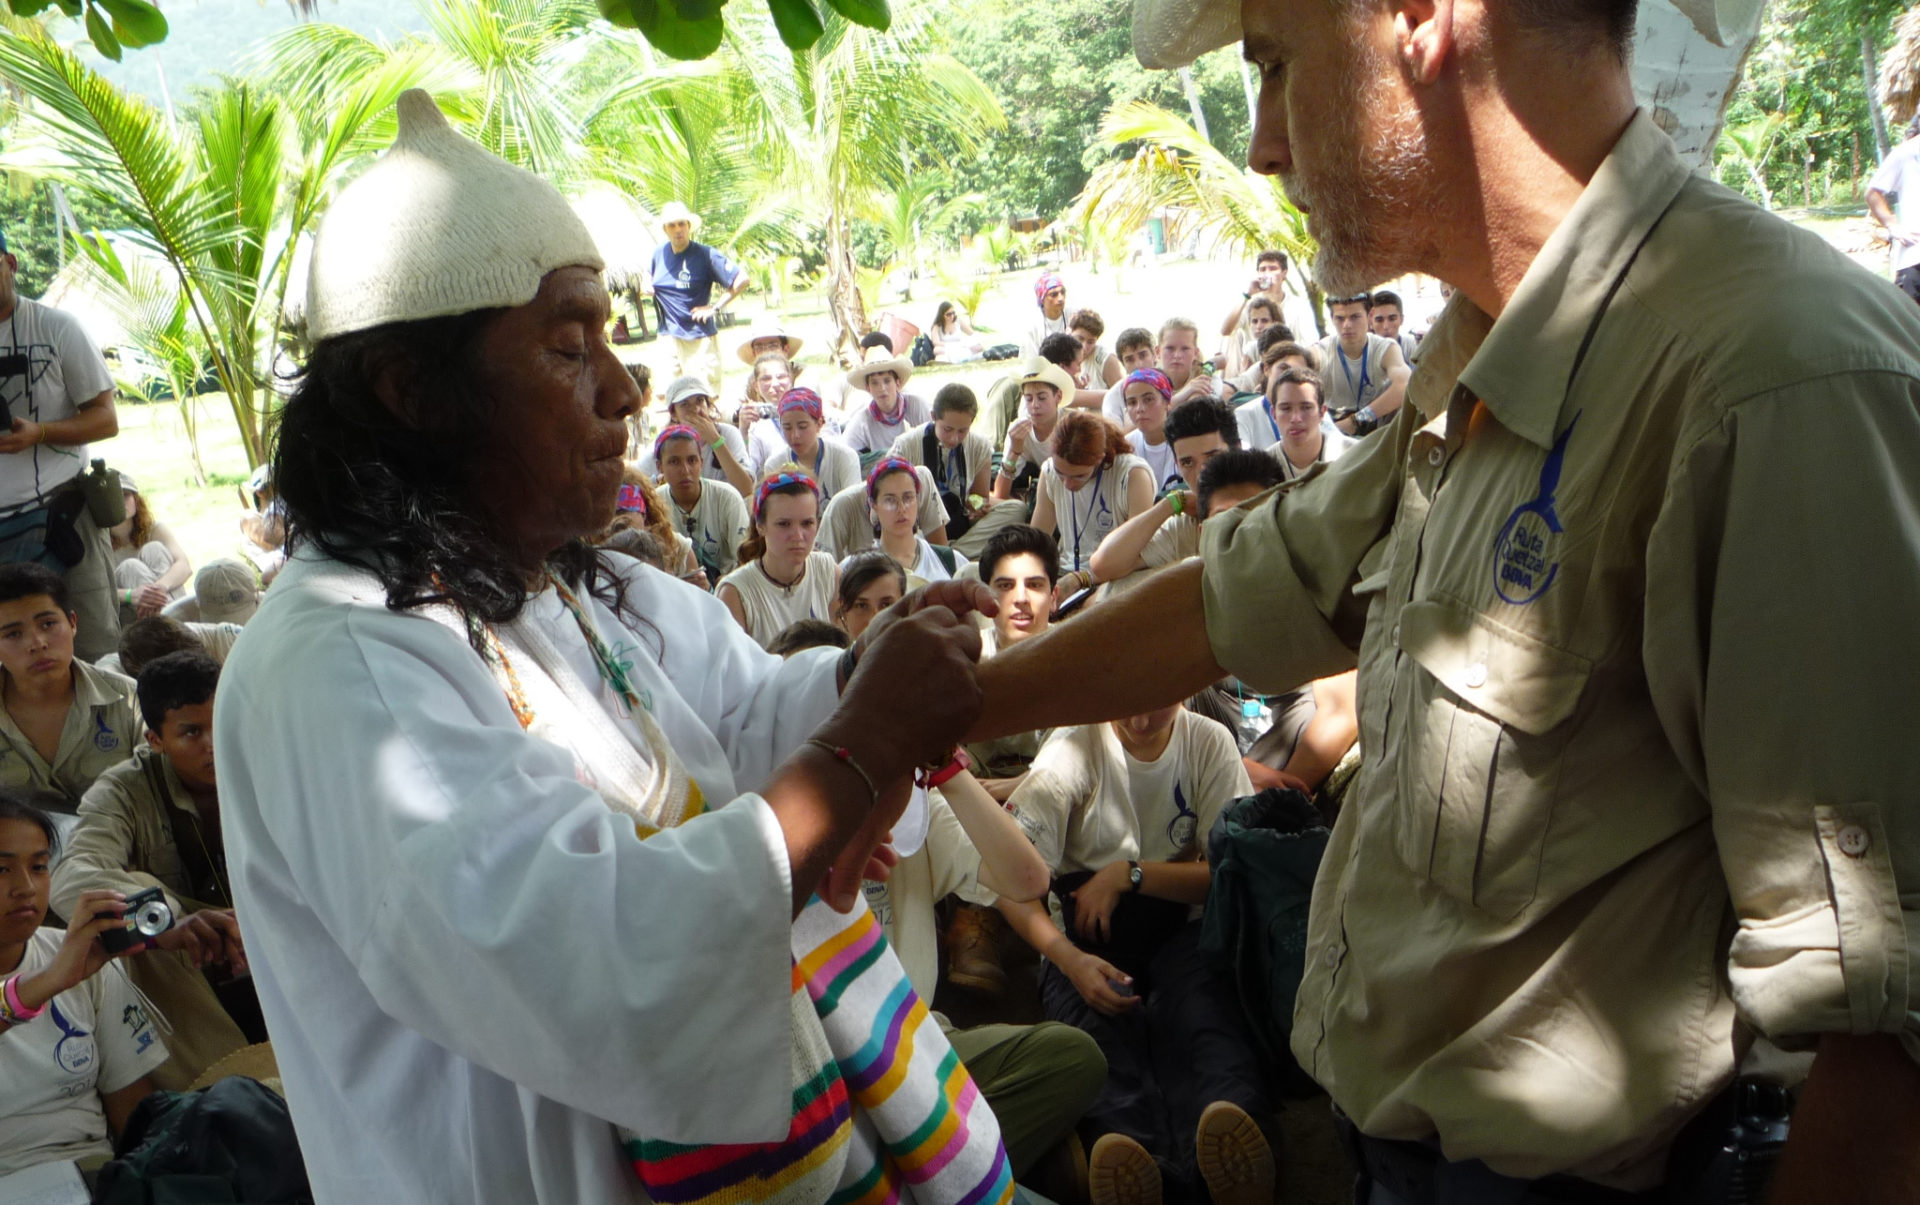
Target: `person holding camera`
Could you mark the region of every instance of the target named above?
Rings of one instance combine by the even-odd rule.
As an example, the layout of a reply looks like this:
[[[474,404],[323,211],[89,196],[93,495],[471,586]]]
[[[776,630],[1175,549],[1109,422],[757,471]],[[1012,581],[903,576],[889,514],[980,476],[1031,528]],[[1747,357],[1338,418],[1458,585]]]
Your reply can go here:
[[[180,651],[158,657],[141,670],[136,691],[147,733],[132,757],[102,774],[81,800],[79,818],[53,876],[52,901],[63,914],[74,914],[86,892],[106,890],[130,893],[159,888],[175,923],[150,944],[170,956],[143,959],[128,968],[134,982],[171,1023],[172,1059],[153,1076],[161,1088],[184,1091],[207,1067],[248,1042],[204,974],[219,966],[238,976],[248,971],[244,947],[234,912],[220,822],[211,722],[221,666],[204,652]],[[251,1015],[251,1001],[236,1008]]]
[[[0,786],[0,1085],[0,1177],[48,1162],[70,1160],[95,1168],[113,1156],[113,1143],[140,1102],[156,1089],[150,1075],[170,1057],[151,1016],[119,962],[145,948],[136,942],[111,952],[101,943],[102,934],[124,927],[125,896],[117,891],[88,891],[77,897],[66,930],[46,927],[52,864],[58,841],[52,817],[33,804],[31,792]]]
[[[110,537],[78,495],[79,479],[89,460],[89,445],[118,434],[113,381],[99,348],[72,314],[19,296],[16,278],[19,266],[0,232],[0,322],[6,328],[6,346],[0,350],[0,437],[0,562],[37,562],[64,574],[80,622],[76,649],[89,662],[116,649],[119,627]]]
[[[822,1201],[855,1184],[916,1196],[1006,1205],[1014,1190],[995,1122],[964,1073],[939,1073],[951,1051],[922,1008],[891,1019],[883,1003],[910,988],[860,894],[863,878],[886,878],[895,860],[885,843],[918,769],[944,770],[975,711],[979,633],[964,613],[995,608],[977,582],[930,586],[875,619],[852,647],[775,656],[761,650],[713,595],[585,542],[613,517],[637,388],[606,339],[610,302],[595,241],[556,188],[455,133],[424,90],[401,95],[395,145],[337,195],[315,234],[307,309],[314,350],[281,418],[274,473],[289,518],[291,560],[224,667],[214,728],[223,832],[246,949],[317,1201],[497,1202],[695,1200],[690,1170],[722,1200],[766,1167],[783,1168],[782,1199]],[[902,682],[925,696],[900,708]]]

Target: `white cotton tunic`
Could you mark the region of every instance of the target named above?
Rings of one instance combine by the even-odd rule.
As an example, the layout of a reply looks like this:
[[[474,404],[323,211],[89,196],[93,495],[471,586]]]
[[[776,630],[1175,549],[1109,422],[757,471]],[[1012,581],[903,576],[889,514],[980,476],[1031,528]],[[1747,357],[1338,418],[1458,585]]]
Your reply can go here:
[[[743,565],[722,579],[720,585],[730,585],[738,594],[747,619],[747,631],[763,648],[790,625],[802,619],[831,620],[831,608],[838,582],[837,563],[831,554],[817,550],[809,553],[802,579],[789,588],[776,585],[757,560]]]
[[[594,602],[595,621],[714,812],[646,840],[577,779],[571,754],[524,732],[486,665],[459,635],[428,616],[389,611],[375,579],[306,550],[292,557],[224,667],[216,728],[225,840],[248,955],[318,1203],[622,1202],[647,1200],[613,1138],[613,1122],[663,1140],[691,1143],[775,1141],[785,1135],[789,1108],[790,876],[781,829],[754,788],[836,705],[834,652],[775,659],[754,646],[715,598],[621,557],[640,624],[627,627]],[[570,619],[547,630],[569,661],[581,663],[586,644]],[[551,598],[529,612],[555,614]]]

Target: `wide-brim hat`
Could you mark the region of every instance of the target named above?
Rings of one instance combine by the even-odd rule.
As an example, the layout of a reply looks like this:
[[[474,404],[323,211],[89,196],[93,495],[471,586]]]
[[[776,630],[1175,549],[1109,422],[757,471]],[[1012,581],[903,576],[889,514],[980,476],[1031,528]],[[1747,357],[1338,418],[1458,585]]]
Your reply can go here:
[[[867,392],[866,381],[869,374],[881,371],[891,371],[896,373],[899,381],[903,386],[913,373],[913,365],[909,359],[889,353],[883,348],[876,347],[867,349],[867,360],[847,372],[847,381],[850,386]]]
[[[1140,64],[1153,70],[1187,67],[1205,53],[1243,40],[1239,0],[1133,0],[1131,27],[1132,49]]]
[[[782,341],[785,354],[790,360],[797,356],[804,342],[801,338],[788,332],[780,325],[754,327],[750,330],[737,348],[738,359],[751,367],[757,358],[752,350],[753,344],[766,339],[778,339]]]
[[[1059,390],[1064,405],[1075,396],[1077,387],[1069,374],[1061,367],[1041,357],[1035,356],[1027,359],[1023,364],[1016,385],[1017,389],[1029,383],[1042,383],[1050,385]]]
[[[683,203],[676,200],[665,205],[659,214],[658,223],[663,229],[667,224],[677,221],[688,221],[693,232],[697,233],[703,224],[700,216],[692,211]]]

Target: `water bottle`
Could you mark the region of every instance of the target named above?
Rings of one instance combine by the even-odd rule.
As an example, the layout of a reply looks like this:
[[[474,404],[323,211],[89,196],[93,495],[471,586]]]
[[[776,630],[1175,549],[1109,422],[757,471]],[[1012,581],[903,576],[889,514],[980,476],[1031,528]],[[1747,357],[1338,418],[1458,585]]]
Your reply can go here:
[[[90,468],[80,477],[80,486],[87,510],[96,527],[105,530],[123,523],[127,516],[125,498],[118,474],[109,469],[103,459],[92,459]]]

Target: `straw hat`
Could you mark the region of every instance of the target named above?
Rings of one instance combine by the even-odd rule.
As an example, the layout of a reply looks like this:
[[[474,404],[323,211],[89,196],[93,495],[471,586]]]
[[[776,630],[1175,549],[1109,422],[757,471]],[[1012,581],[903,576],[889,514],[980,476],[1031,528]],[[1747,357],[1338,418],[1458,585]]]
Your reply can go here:
[[[847,372],[846,379],[851,387],[868,392],[866,382],[868,375],[874,372],[889,371],[895,372],[902,387],[913,374],[913,365],[909,359],[892,354],[882,347],[867,348],[865,361]]]
[[[702,225],[702,218],[692,211],[682,202],[675,200],[663,207],[658,219],[659,224],[663,229],[667,224],[678,221],[689,222],[692,233],[698,233]]]
[[[426,90],[404,91],[397,103],[398,131],[394,144],[340,193],[323,216],[313,241],[307,290],[306,318],[313,341],[394,323],[524,305],[535,297],[544,276],[557,269],[580,264],[599,272],[605,264],[589,231],[553,184],[497,157],[452,129]]]
[[[753,343],[769,339],[778,339],[782,341],[784,353],[790,360],[797,356],[803,342],[801,338],[787,332],[784,327],[777,325],[756,326],[749,331],[737,348],[738,359],[751,367],[757,357],[752,351]]]
[[[1059,390],[1064,405],[1075,396],[1077,388],[1071,377],[1063,368],[1041,357],[1035,356],[1024,361],[1016,384],[1017,388],[1033,383],[1047,384]]]

